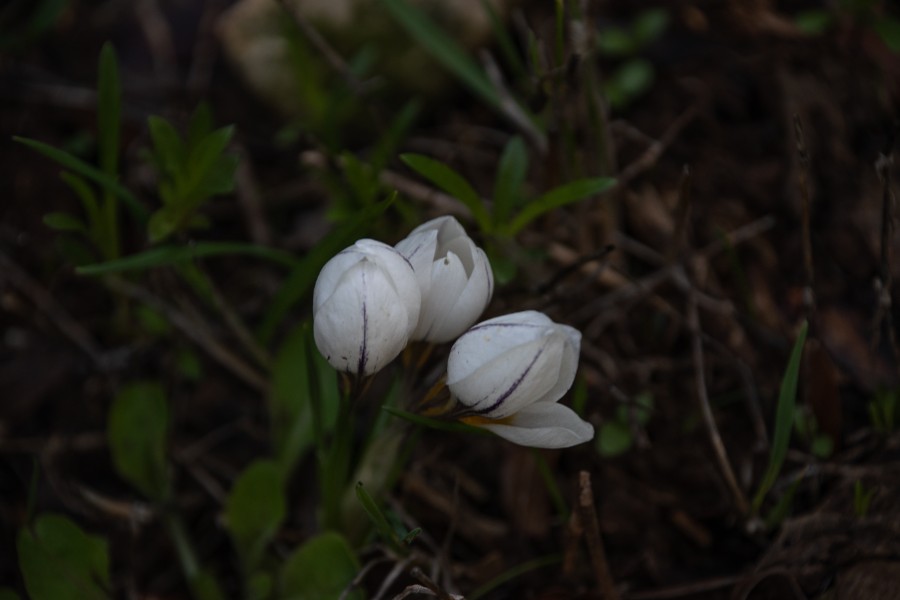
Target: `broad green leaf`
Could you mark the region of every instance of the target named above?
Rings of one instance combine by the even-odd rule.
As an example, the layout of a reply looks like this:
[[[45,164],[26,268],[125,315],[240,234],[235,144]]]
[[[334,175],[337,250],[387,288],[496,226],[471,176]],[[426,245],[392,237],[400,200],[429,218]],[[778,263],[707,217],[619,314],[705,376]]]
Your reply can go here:
[[[876,19],[874,27],[883,41],[892,51],[896,53],[900,52],[900,20],[885,16],[881,16]]]
[[[154,212],[148,223],[147,229],[149,242],[154,244],[162,241],[177,231],[186,218],[187,214],[187,210],[176,204],[169,204]]]
[[[70,154],[47,144],[33,139],[14,136],[13,140],[23,144],[56,162],[73,172],[83,176],[122,199],[133,216],[137,221],[143,223],[149,218],[149,212],[132,193],[110,176],[93,166]]]
[[[247,573],[253,572],[262,558],[267,546],[276,533],[286,514],[286,503],[284,486],[281,471],[275,462],[267,460],[258,460],[245,469],[234,484],[226,504],[226,520],[227,526]]]
[[[0,589],[0,600],[20,600],[19,595],[13,590],[10,588],[4,587]]]
[[[148,128],[154,147],[154,157],[162,175],[174,179],[179,188],[179,175],[185,167],[187,159],[187,149],[174,127],[166,120],[157,116],[149,116],[148,121]]]
[[[652,63],[643,59],[635,59],[625,62],[613,75],[613,83],[619,87],[627,97],[632,98],[636,97],[651,88],[655,73]]]
[[[758,512],[767,493],[775,482],[786,457],[790,440],[795,411],[797,390],[803,351],[808,329],[808,324],[805,320],[801,327],[789,359],[781,385],[776,412],[776,418],[768,466],[764,474],[753,502],[753,512]]]
[[[308,323],[304,323],[290,334],[280,348],[274,360],[272,372],[272,384],[269,401],[270,405],[270,415],[275,453],[286,479],[303,453],[311,447],[315,441],[312,405],[312,396],[315,392],[310,371],[311,362],[309,340],[311,331]]]
[[[107,543],[103,538],[85,533],[72,521],[66,517],[54,514],[45,514],[38,517],[31,528],[22,528],[18,534],[17,548],[20,567],[28,594],[32,600],[98,600],[109,598],[107,591],[110,582],[109,567],[109,557]]]
[[[420,45],[486,103],[495,108],[500,106],[500,97],[490,81],[478,65],[463,49],[456,40],[449,36],[418,8],[413,6],[405,0],[380,0],[390,14],[411,36]]]
[[[291,254],[275,249],[252,244],[236,242],[199,242],[190,245],[182,246],[161,246],[136,254],[111,261],[77,267],[76,272],[82,275],[97,275],[146,269],[177,264],[185,261],[217,256],[240,255],[249,256],[266,260],[288,267],[294,266],[299,263]]]
[[[639,14],[632,28],[632,32],[636,43],[640,46],[644,46],[656,40],[665,30],[668,26],[669,22],[669,15],[667,10],[663,8],[647,9]]]
[[[604,422],[600,428],[597,437],[597,447],[601,456],[606,457],[613,457],[618,456],[628,451],[631,447],[633,443],[633,437],[630,429],[627,424],[617,420]]]
[[[223,600],[225,597],[222,591],[217,578],[214,574],[206,570],[200,570],[189,582],[191,593],[195,600]]]
[[[110,410],[108,426],[108,437],[114,465],[121,476],[152,500],[160,502],[167,498],[169,489],[169,475],[166,457],[166,449],[168,425],[168,408],[164,392],[160,384],[156,382],[139,382],[127,385],[119,391]]]
[[[308,540],[289,556],[281,571],[281,586],[279,598],[286,600],[337,600],[359,572],[360,566],[357,559],[346,540],[337,532],[326,532]],[[354,591],[345,596],[348,600],[361,600],[363,596],[360,591]]]
[[[833,24],[833,16],[829,11],[820,9],[813,9],[799,12],[794,18],[794,22],[799,29],[805,33],[811,35],[818,35],[823,33]]]
[[[87,233],[87,227],[81,220],[74,216],[67,213],[59,212],[53,212],[45,215],[43,219],[44,224],[50,228],[59,231],[71,231]]]
[[[185,186],[184,192],[194,205],[212,195],[228,193],[233,190],[233,169],[237,164],[234,159],[227,159],[223,164],[224,152],[234,132],[234,126],[228,126],[219,129],[209,134],[196,146],[190,149],[186,171],[188,177]]]
[[[313,285],[322,266],[334,255],[348,245],[359,239],[377,217],[381,215],[393,202],[393,197],[365,208],[340,224],[321,241],[313,247],[293,269],[271,302],[267,313],[259,329],[259,337],[265,344],[269,341],[283,318],[305,295]]]
[[[600,52],[605,55],[618,57],[629,56],[633,55],[637,50],[637,46],[631,35],[619,28],[609,28],[598,33],[597,40],[597,45]]]
[[[273,365],[270,401],[270,414],[273,430],[275,453],[286,479],[296,463],[317,440],[324,440],[334,429],[341,403],[337,381],[337,373],[318,352],[314,347],[311,327],[308,322],[296,328],[287,338],[277,354]]]
[[[404,154],[400,156],[402,161],[415,171],[430,181],[445,192],[461,201],[472,213],[476,221],[483,232],[490,232],[492,222],[481,198],[468,181],[457,172],[440,161],[419,154]]]
[[[513,220],[506,230],[509,235],[514,235],[529,223],[539,216],[556,208],[598,195],[614,186],[616,182],[615,179],[604,177],[599,178],[580,179],[558,187],[530,202]]]
[[[213,116],[208,104],[202,101],[197,107],[191,116],[188,128],[186,143],[188,148],[194,148],[206,137],[213,131]]]
[[[528,167],[528,156],[526,147],[520,136],[514,136],[506,146],[500,160],[496,177],[494,191],[494,218],[493,223],[505,223],[520,198]]]
[[[113,45],[107,41],[102,47],[99,60],[98,93],[98,132],[99,162],[101,170],[113,177],[117,174],[118,165],[121,95],[116,54]]]

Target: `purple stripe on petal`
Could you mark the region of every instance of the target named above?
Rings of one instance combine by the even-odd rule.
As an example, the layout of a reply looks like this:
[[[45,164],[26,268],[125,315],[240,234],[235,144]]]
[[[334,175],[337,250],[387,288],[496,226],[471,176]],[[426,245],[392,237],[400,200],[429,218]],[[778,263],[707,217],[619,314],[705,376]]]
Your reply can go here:
[[[474,414],[485,415],[493,411],[503,404],[504,401],[517,390],[536,362],[543,352],[545,346],[541,346],[531,361],[521,374],[503,394],[501,394],[493,404],[487,408],[475,410]]]
[[[360,375],[364,374],[367,360],[367,333],[368,327],[365,288],[366,290],[365,271],[361,270],[361,284],[363,291],[362,313],[363,321],[363,332],[359,350],[359,355],[357,373]]]

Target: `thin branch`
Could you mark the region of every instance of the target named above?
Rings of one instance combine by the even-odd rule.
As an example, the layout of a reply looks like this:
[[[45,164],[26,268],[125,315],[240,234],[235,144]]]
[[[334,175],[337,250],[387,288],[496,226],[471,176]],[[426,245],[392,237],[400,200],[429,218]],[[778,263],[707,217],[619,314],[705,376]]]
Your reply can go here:
[[[709,400],[705,377],[705,367],[697,299],[694,293],[688,291],[687,312],[687,323],[691,336],[691,345],[697,395],[706,429],[718,463],[738,509],[741,514],[749,514],[749,504],[737,481],[716,423]]]
[[[884,153],[880,155],[876,165],[876,170],[882,183],[882,211],[880,261],[880,271],[876,283],[876,291],[878,295],[878,302],[873,326],[874,330],[873,346],[878,346],[883,325],[886,330],[895,361],[900,367],[900,347],[893,321],[892,302],[893,275],[892,268],[892,247],[895,226],[893,213],[895,200],[892,187],[891,170],[893,163],[893,139],[891,139]]]
[[[606,557],[604,546],[601,536],[599,522],[595,506],[590,473],[586,471],[579,471],[579,492],[578,509],[580,516],[580,522],[583,528],[600,594],[604,600],[619,600],[620,596],[616,589]]]
[[[110,278],[107,282],[111,289],[141,302],[162,314],[178,329],[201,348],[212,358],[228,369],[247,384],[264,394],[268,392],[269,386],[267,379],[253,368],[219,342],[205,326],[195,321],[157,297],[147,290],[141,287],[118,278]]]
[[[105,370],[109,361],[90,334],[79,322],[75,320],[53,295],[28,275],[26,271],[4,253],[0,251],[0,281],[6,281],[24,296],[57,327],[59,331],[90,358],[99,369]]]
[[[811,241],[811,201],[808,183],[808,168],[809,162],[802,124],[799,117],[795,113],[794,120],[795,136],[798,156],[800,164],[798,184],[802,201],[802,244],[805,278],[805,285],[803,295],[804,307],[806,312],[807,320],[812,324],[812,314],[815,310],[814,277],[813,255]]]

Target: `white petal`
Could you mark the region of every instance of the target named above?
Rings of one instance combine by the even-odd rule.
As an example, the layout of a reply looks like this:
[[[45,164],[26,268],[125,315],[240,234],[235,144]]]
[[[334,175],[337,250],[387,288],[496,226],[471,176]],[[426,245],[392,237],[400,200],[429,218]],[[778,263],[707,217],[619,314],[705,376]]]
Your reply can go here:
[[[461,380],[469,376],[473,371],[511,348],[540,339],[548,328],[555,325],[547,316],[535,311],[525,311],[501,316],[481,322],[468,330],[455,342],[451,350],[448,362],[448,384]]]
[[[415,272],[423,299],[426,298],[431,285],[432,265],[436,256],[437,240],[438,234],[437,230],[427,230],[416,233],[412,233],[396,245],[395,249],[407,258]]]
[[[482,423],[478,425],[518,445],[542,448],[567,448],[591,440],[594,436],[594,429],[592,425],[584,421],[571,409],[558,403],[539,403],[521,410],[503,424]]]
[[[433,342],[444,342],[453,338],[444,339],[439,335],[432,335],[432,330],[436,327],[442,327],[467,284],[467,276],[464,268],[458,257],[453,253],[434,261],[432,265],[431,286],[428,296],[424,298],[423,307],[418,325],[413,335],[413,339],[426,339]],[[464,331],[468,325],[458,328]]]
[[[481,256],[476,255],[475,270],[469,277],[465,287],[459,295],[456,302],[443,320],[439,319],[431,329],[428,339],[435,342],[446,342],[457,338],[477,321],[490,302],[493,289],[493,277],[486,257],[481,249],[476,249]]]
[[[314,314],[314,336],[318,348],[332,366],[339,370],[369,375],[378,371],[399,354],[408,341],[407,325],[409,321],[405,303],[400,301],[392,281],[379,266],[369,259],[364,259],[345,271],[332,295],[326,299]]]
[[[577,329],[557,323],[551,336],[552,341],[547,341],[557,347],[552,351],[560,356],[556,382],[537,402],[556,402],[566,393],[573,384],[578,366],[581,334]]]
[[[562,357],[556,344],[548,344],[548,338],[533,341],[513,347],[483,364],[464,379],[450,382],[448,375],[448,387],[459,402],[467,406],[480,415],[491,418],[504,418],[538,401],[549,393],[556,384]]]
[[[361,245],[368,252],[368,256],[382,269],[391,283],[396,293],[393,303],[399,301],[404,304],[408,317],[408,321],[405,328],[405,335],[410,335],[415,328],[419,317],[422,298],[417,277],[410,262],[394,248],[386,244],[370,240],[362,240],[355,245]]]

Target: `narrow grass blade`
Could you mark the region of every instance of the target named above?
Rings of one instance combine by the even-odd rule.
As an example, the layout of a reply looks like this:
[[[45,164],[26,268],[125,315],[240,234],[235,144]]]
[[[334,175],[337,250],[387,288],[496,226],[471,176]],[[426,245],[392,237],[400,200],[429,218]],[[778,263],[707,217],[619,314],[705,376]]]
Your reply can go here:
[[[492,107],[499,107],[501,102],[499,95],[487,77],[477,64],[453,38],[448,35],[424,13],[404,0],[381,0],[382,4],[396,21],[430,54],[464,83],[469,89]]]
[[[412,169],[452,196],[459,200],[469,208],[482,231],[491,232],[491,219],[480,196],[463,176],[448,166],[441,162],[423,155],[407,153],[400,156],[401,160]]]
[[[490,435],[487,431],[482,429],[454,421],[447,421],[426,417],[405,411],[394,407],[386,406],[382,406],[382,410],[394,416],[408,421],[417,425],[433,429],[457,433],[472,433]]]
[[[496,577],[475,590],[467,596],[468,600],[478,600],[503,584],[513,580],[528,572],[562,562],[562,556],[558,555],[549,555],[531,560],[511,568]]]
[[[495,223],[505,223],[508,219],[519,198],[526,175],[529,161],[526,147],[521,137],[515,136],[507,144],[500,159],[494,187],[494,205],[493,210]]]
[[[508,234],[514,235],[529,223],[541,215],[555,208],[570,204],[601,193],[613,187],[616,183],[616,179],[605,177],[600,178],[580,179],[558,187],[543,195],[531,202],[517,215],[508,228]]]
[[[753,501],[753,513],[758,513],[766,494],[775,482],[780,471],[786,456],[792,430],[796,403],[796,396],[803,350],[808,330],[808,323],[804,320],[791,353],[787,367],[781,385],[776,413],[776,418],[771,451],[768,465]]]
[[[94,182],[123,200],[135,219],[141,223],[145,223],[149,217],[149,212],[132,193],[104,172],[72,155],[43,142],[28,138],[13,136],[13,140],[23,144],[29,147],[73,172],[81,175]]]
[[[387,543],[398,553],[401,555],[407,555],[409,550],[404,547],[396,533],[389,523],[378,505],[365,489],[364,484],[360,481],[355,484],[355,492],[358,499],[382,538]]]
[[[270,248],[246,243],[214,242],[204,242],[186,246],[162,246],[137,254],[111,261],[78,267],[75,272],[82,275],[99,275],[118,272],[139,270],[175,264],[186,260],[225,255],[246,255],[268,260],[289,267],[297,265],[298,261],[288,253]]]

